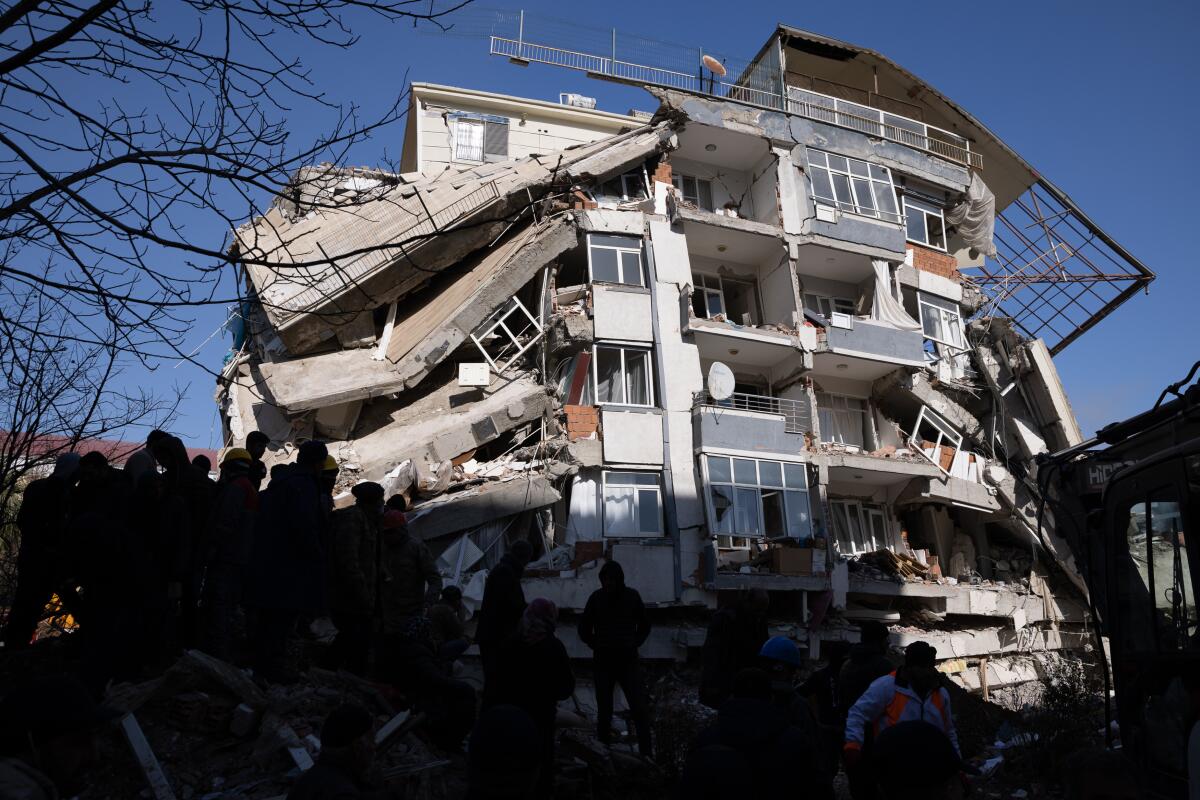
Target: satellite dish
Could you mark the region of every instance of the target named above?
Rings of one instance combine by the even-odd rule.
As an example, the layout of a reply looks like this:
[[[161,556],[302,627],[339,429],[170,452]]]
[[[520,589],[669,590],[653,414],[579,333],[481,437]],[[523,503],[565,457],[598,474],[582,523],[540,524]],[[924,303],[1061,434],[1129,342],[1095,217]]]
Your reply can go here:
[[[715,75],[721,77],[726,76],[727,72],[726,67],[719,61],[711,55],[703,55],[702,62],[707,69]]]
[[[728,366],[720,362],[714,362],[709,368],[706,385],[708,393],[713,400],[720,401],[726,400],[734,393],[735,379],[734,375]]]

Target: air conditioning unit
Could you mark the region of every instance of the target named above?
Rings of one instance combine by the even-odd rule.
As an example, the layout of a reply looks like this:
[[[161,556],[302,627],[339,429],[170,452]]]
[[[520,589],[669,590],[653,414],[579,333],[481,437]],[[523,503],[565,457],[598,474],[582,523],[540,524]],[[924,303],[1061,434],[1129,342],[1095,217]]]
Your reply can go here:
[[[832,312],[830,318],[831,327],[846,329],[854,329],[854,315],[837,312]]]
[[[560,93],[560,104],[575,107],[587,109],[595,109],[597,102],[596,98],[585,96],[575,93]]]

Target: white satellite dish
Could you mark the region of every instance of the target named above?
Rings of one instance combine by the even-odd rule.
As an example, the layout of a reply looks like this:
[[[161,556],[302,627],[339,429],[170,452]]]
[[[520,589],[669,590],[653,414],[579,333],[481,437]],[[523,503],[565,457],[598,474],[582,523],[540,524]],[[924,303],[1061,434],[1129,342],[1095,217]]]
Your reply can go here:
[[[706,385],[709,396],[714,400],[721,401],[728,399],[733,394],[735,386],[735,379],[734,375],[728,366],[721,362],[714,362],[709,368]]]
[[[727,73],[726,67],[717,59],[710,55],[703,55],[702,62],[707,69],[715,75],[723,78]]]

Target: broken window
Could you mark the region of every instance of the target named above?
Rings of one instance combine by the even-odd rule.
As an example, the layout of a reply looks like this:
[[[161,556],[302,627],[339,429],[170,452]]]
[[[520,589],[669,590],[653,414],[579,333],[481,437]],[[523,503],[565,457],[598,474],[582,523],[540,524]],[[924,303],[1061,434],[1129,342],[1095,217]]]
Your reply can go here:
[[[632,537],[661,536],[663,532],[660,478],[655,473],[603,471],[603,532],[606,537]]]
[[[919,310],[924,336],[929,339],[956,349],[965,349],[965,344],[961,318],[957,304],[925,292],[918,292]]]
[[[701,274],[693,275],[694,287],[692,297],[693,311],[695,316],[699,318],[712,318],[726,313],[720,277]]]
[[[865,449],[864,428],[864,419],[866,407],[865,401],[861,399],[818,392],[817,397],[821,438],[823,442],[855,447]]]
[[[879,218],[894,222],[900,222],[894,187],[889,169],[856,159],[840,156],[809,148],[808,152],[809,162],[809,174],[814,198],[817,203],[834,206],[847,212]]]
[[[948,475],[958,452],[962,445],[962,437],[950,423],[927,406],[922,406],[915,424],[911,442],[916,449]]]
[[[643,406],[653,406],[651,351],[645,348],[602,345],[596,345],[593,362],[595,387],[594,396],[598,404],[613,404]]]
[[[853,299],[842,297],[833,297],[820,295],[812,293],[805,293],[804,297],[805,307],[809,310],[822,316],[829,321],[834,313],[853,315],[855,310],[855,303]]]
[[[892,538],[889,531],[888,517],[883,506],[852,500],[830,500],[830,509],[832,517],[832,527],[839,552],[846,554],[860,554],[892,547]]]
[[[544,330],[539,320],[532,315],[519,298],[513,297],[478,328],[470,337],[494,371],[502,373],[542,336]]]
[[[743,325],[758,325],[760,318],[755,283],[705,274],[697,274],[692,277],[696,284],[693,293],[693,311],[698,318],[714,318],[718,315],[723,315],[725,319]]]
[[[906,195],[903,199],[906,224],[906,237],[908,241],[946,251],[946,236],[943,210],[934,204]]]
[[[623,201],[638,201],[647,199],[648,196],[642,169],[637,169],[612,178],[603,183],[600,187],[599,193],[605,196],[619,199]]]
[[[592,281],[638,286],[644,286],[642,259],[642,240],[637,237],[596,234],[588,234],[588,247],[589,273]]]
[[[706,211],[714,211],[712,187],[711,181],[681,174],[675,173],[671,176],[673,185],[684,200]]]
[[[705,455],[705,476],[708,489],[709,510],[713,533],[718,535],[751,538],[774,538],[789,537],[805,540],[811,536],[811,522],[806,469],[804,464],[754,459],[721,457]]]

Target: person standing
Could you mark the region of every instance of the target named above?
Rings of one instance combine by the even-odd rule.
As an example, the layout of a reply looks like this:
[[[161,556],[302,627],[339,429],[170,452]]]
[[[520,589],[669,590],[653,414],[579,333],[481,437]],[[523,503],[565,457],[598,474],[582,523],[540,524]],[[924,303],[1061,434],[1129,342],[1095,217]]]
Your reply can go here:
[[[466,633],[464,624],[467,617],[463,601],[462,590],[457,586],[452,585],[443,587],[439,601],[430,608],[429,616],[434,632],[434,638],[438,645],[439,656],[453,662],[469,648],[470,640]]]
[[[250,455],[251,459],[249,478],[256,488],[261,488],[262,481],[267,477],[268,471],[263,459],[270,440],[268,436],[260,431],[255,430],[246,435],[245,448]]]
[[[222,459],[218,492],[200,555],[204,571],[203,600],[205,628],[203,639],[206,651],[218,658],[229,661],[232,652],[234,618],[242,597],[242,589],[253,550],[256,518],[259,508],[259,496],[251,478],[252,460],[248,451],[233,447]]]
[[[154,453],[155,447],[160,441],[169,437],[167,433],[158,429],[153,429],[147,436],[144,448],[138,450],[129,455],[125,461],[123,471],[131,486],[135,486],[139,478],[147,472],[156,471],[159,464]]]
[[[493,667],[494,648],[515,631],[526,606],[521,581],[525,567],[532,558],[532,547],[526,540],[519,540],[510,544],[498,563],[488,575],[478,616],[476,635],[485,676],[485,687]]]
[[[639,752],[645,759],[652,756],[650,724],[640,669],[638,650],[651,633],[651,626],[639,593],[625,584],[624,571],[618,562],[609,560],[601,568],[599,576],[601,588],[592,593],[587,602],[578,629],[580,639],[593,650],[593,668],[596,686],[598,738],[604,744],[611,742],[611,724],[614,688],[619,683],[629,703],[638,738]]]
[[[334,512],[331,554],[331,589],[330,608],[332,620],[338,631],[328,653],[327,667],[334,670],[343,665],[353,673],[365,678],[369,658],[372,614],[375,608],[379,553],[379,524],[383,514],[384,488],[374,481],[356,484],[351,491],[356,501],[354,506]]]
[[[442,579],[428,546],[409,531],[404,514],[396,511],[388,511],[383,515],[381,525],[382,531],[383,559],[381,564],[380,589],[384,633],[395,633],[405,626],[409,619],[423,616],[426,607],[437,597],[442,585]]]
[[[700,701],[709,707],[717,710],[730,695],[734,678],[741,670],[755,666],[760,651],[768,636],[766,618],[770,595],[762,588],[744,591],[733,605],[721,608],[711,618],[702,652],[702,673],[700,685]]]
[[[844,740],[845,716],[874,681],[892,672],[895,667],[887,657],[889,635],[887,627],[880,622],[868,620],[860,625],[860,642],[852,646],[838,677],[838,693],[842,710],[842,723],[843,733],[839,748]],[[852,759],[844,762],[849,786],[853,800],[874,800],[878,794],[875,782],[865,761]],[[874,732],[869,727],[864,732],[863,748],[869,751]]]
[[[8,652],[29,646],[43,611],[68,571],[64,547],[65,531],[72,489],[79,479],[80,455],[66,452],[58,457],[52,475],[28,483],[23,493],[16,521],[21,536],[17,560],[17,586],[4,631],[4,642]]]

